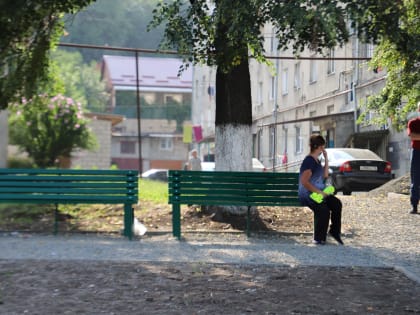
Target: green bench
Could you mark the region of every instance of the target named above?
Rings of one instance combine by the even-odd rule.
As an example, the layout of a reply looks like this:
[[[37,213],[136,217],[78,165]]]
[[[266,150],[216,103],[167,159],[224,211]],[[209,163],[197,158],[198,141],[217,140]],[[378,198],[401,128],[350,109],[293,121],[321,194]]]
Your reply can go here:
[[[210,205],[229,206],[244,206],[248,207],[247,214],[247,235],[250,236],[250,217],[251,207],[256,206],[297,206],[301,207],[298,197],[298,173],[243,172],[203,171],[189,171],[169,170],[168,182],[169,204],[172,204],[172,210],[173,236],[181,239],[181,221],[180,216],[182,204]]]
[[[57,226],[58,204],[124,204],[124,227],[123,234],[130,239],[132,238],[132,228],[134,217],[133,204],[137,204],[138,200],[138,172],[131,170],[97,170],[53,169],[0,169],[0,203],[15,203],[22,204],[26,203],[43,204],[56,204],[55,214],[54,233],[57,234]]]

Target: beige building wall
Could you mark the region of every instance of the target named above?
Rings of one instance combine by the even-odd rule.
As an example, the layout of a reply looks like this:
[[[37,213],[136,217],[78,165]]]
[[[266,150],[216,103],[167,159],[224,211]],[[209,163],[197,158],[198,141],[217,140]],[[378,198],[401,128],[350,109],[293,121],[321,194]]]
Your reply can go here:
[[[141,157],[142,163],[141,167],[143,172],[153,168],[180,169],[188,158],[188,144],[183,143],[183,137],[181,132],[176,132],[176,122],[163,119],[142,119],[140,123],[141,129]],[[114,131],[112,136],[111,153],[113,161],[126,167],[138,169],[139,165],[138,127],[136,119],[126,119],[114,127]],[[123,143],[131,145],[131,149],[125,152],[122,148]]]
[[[111,121],[107,120],[97,120],[93,119],[89,122],[89,126],[96,138],[97,143],[97,147],[94,151],[83,150],[72,153],[71,168],[94,169],[109,169],[111,165]]]

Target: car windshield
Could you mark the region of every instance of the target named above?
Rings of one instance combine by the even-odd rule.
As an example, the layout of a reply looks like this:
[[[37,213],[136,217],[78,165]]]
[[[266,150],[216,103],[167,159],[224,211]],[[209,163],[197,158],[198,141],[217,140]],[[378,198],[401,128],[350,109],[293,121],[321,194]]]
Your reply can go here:
[[[333,150],[329,151],[328,149],[329,160],[341,161],[358,159],[361,160],[381,160],[379,159],[381,158],[371,151],[362,149],[344,149],[340,150]]]

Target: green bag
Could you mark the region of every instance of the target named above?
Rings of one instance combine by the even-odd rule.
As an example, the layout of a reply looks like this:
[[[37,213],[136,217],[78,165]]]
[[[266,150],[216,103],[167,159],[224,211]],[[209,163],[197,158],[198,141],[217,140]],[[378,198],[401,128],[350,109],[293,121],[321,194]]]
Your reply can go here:
[[[317,203],[322,203],[323,201],[323,196],[322,194],[313,192],[313,193],[310,194],[310,198],[316,202]],[[334,194],[335,190],[335,189],[332,185],[328,186],[322,191],[328,195]]]

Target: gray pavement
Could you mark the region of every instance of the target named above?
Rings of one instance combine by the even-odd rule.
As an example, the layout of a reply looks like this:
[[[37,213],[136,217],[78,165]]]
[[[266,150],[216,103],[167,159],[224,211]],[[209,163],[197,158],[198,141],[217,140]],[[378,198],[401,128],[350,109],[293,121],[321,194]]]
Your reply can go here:
[[[248,238],[242,234],[197,234],[187,235],[181,242],[173,238],[168,234],[150,235],[130,241],[120,236],[70,234],[72,235],[48,235],[13,233],[2,233],[0,237],[0,259],[71,260],[130,261],[192,262],[226,263],[249,264],[268,264],[292,266],[341,266],[364,267],[393,267],[403,272],[412,279],[420,283],[420,270],[407,263],[405,257],[392,256],[387,253],[359,244],[350,238],[346,240],[346,246],[341,246],[329,239],[327,245],[321,246],[312,245],[310,235],[291,235],[278,238],[269,237],[265,238]]]

